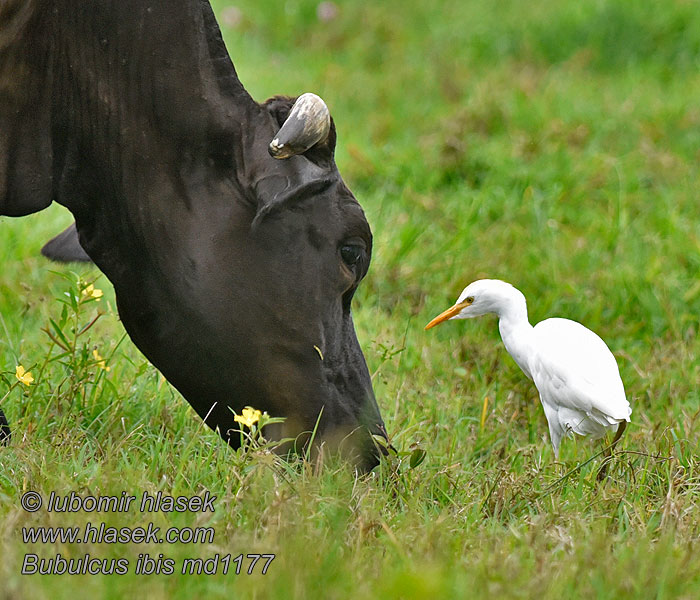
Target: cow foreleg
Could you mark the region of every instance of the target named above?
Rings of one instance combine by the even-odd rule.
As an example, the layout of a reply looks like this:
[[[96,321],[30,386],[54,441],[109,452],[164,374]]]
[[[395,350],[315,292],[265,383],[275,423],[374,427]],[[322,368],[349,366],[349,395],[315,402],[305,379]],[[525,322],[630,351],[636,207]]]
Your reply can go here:
[[[2,409],[0,409],[0,445],[6,445],[9,443],[11,436],[11,431],[8,422]]]

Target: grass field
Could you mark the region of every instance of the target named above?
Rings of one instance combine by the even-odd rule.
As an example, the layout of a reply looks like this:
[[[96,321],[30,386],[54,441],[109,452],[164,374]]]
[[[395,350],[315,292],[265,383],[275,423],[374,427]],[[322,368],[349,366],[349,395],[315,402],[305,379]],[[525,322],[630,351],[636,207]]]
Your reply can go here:
[[[53,266],[39,256],[40,245],[70,222],[70,215],[58,205],[25,219],[0,218],[0,400],[14,428],[13,444],[0,452],[0,598],[402,598],[700,598],[700,201],[700,13],[693,2],[561,1],[339,2],[338,17],[324,24],[316,16],[317,2],[237,0],[233,12],[223,0],[214,4],[240,78],[255,98],[315,91],[328,102],[338,127],[338,166],[365,209],[375,235],[375,253],[369,274],[356,297],[354,317],[393,445],[408,454],[417,445],[427,453],[424,462],[412,469],[406,456],[360,480],[340,465],[286,469],[263,452],[233,453],[217,439],[131,344],[116,317],[112,287],[94,268]],[[598,447],[581,440],[564,440],[560,463],[555,463],[537,393],[503,349],[494,318],[449,323],[425,333],[423,325],[453,302],[466,283],[481,277],[506,279],[527,295],[532,323],[556,315],[581,321],[605,339],[617,358],[634,412],[606,482],[596,483]],[[26,490],[58,494],[216,494],[214,514],[24,512],[19,501]],[[216,539],[203,544],[22,543],[23,526],[84,526],[88,521],[116,527],[214,527]],[[252,574],[136,575],[133,568],[142,553],[174,559],[177,573],[185,559],[256,553],[276,554],[264,576],[259,562]],[[124,558],[131,564],[127,575],[19,575],[27,552],[41,556]],[[81,296],[77,276],[103,290],[105,296],[63,310],[67,292]],[[66,336],[66,354],[42,331],[52,319]],[[35,384],[23,387],[14,376],[18,363],[32,371]],[[98,310],[105,314],[78,339],[70,330],[91,321]]]

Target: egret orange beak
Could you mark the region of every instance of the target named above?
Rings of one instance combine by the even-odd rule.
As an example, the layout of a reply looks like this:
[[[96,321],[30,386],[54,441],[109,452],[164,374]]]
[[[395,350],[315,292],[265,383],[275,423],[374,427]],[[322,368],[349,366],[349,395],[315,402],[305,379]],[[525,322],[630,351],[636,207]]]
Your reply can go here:
[[[444,321],[449,319],[457,315],[464,308],[470,304],[469,302],[463,302],[454,305],[436,317],[427,324],[424,329],[427,330],[439,324]]]

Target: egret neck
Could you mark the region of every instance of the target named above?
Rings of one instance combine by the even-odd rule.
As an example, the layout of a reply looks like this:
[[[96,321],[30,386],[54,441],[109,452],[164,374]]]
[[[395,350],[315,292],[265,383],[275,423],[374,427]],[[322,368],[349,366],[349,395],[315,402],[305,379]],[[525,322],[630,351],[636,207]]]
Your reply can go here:
[[[528,320],[527,307],[524,296],[520,295],[504,299],[495,311],[499,319],[499,329],[502,340],[507,351],[525,374],[532,380],[529,358],[535,355],[535,336],[534,329]]]

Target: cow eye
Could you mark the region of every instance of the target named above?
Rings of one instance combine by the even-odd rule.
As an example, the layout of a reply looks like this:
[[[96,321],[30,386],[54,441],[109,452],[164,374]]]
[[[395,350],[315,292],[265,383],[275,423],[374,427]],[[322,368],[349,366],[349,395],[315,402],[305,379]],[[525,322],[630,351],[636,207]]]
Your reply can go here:
[[[356,244],[346,244],[340,247],[340,253],[343,260],[349,267],[355,266],[360,260],[364,251],[364,247],[360,245]]]

